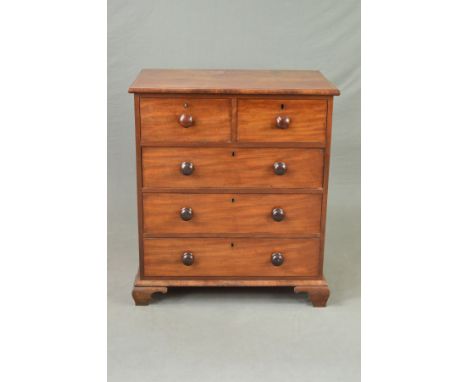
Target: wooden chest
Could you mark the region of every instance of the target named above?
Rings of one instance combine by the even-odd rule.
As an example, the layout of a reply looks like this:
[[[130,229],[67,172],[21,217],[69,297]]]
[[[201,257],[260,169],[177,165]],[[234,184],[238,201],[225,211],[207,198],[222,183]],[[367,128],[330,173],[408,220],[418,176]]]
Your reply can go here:
[[[173,70],[143,70],[128,90],[134,94],[138,204],[139,244],[139,268],[133,292],[136,305],[147,305],[155,292],[166,293],[168,287],[195,286],[277,286],[294,287],[294,292],[306,292],[314,306],[326,306],[329,290],[322,271],[323,263],[333,99],[340,91],[317,71]]]

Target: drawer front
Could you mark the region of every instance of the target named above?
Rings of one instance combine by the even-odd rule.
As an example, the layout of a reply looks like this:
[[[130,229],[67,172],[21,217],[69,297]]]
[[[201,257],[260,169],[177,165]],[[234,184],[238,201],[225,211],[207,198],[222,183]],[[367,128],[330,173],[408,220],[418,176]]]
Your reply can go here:
[[[287,149],[253,148],[234,149],[224,148],[151,148],[147,147],[142,149],[142,161],[143,187],[208,188],[224,187],[257,188],[322,188],[323,176],[323,149]],[[281,174],[285,164],[285,173]]]
[[[326,124],[327,104],[326,100],[275,100],[240,99],[238,102],[238,140],[246,142],[303,142],[325,144],[326,140]]]
[[[143,97],[140,102],[141,140],[143,144],[147,143],[170,142],[229,142],[231,139],[231,99],[225,99],[173,98],[149,98]]]
[[[321,194],[186,194],[164,193],[143,193],[143,222],[145,234],[236,234],[279,235],[297,237],[303,237],[320,233]],[[285,213],[282,221],[274,221],[272,214],[275,208],[280,208]],[[181,211],[185,207],[185,217],[190,220],[182,220]],[[277,210],[277,217],[281,215]],[[187,212],[190,208],[191,215]]]
[[[215,276],[227,277],[232,276],[255,277],[285,277],[289,276],[312,277],[319,275],[319,261],[320,239],[224,239],[176,238],[178,239],[144,239],[144,276],[184,277]],[[272,253],[281,253],[282,264],[276,266],[272,264]],[[190,253],[185,257],[192,260],[192,265],[184,265],[182,258],[185,253]]]

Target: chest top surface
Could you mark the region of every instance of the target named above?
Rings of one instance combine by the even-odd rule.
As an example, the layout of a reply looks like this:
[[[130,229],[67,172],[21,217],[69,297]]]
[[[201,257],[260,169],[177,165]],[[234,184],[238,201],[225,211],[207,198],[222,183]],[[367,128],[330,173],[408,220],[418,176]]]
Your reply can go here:
[[[336,96],[340,93],[336,86],[325,78],[319,71],[307,70],[189,70],[167,69],[143,69],[128,90],[131,93],[197,93],[214,94],[279,95],[283,94],[304,95]]]

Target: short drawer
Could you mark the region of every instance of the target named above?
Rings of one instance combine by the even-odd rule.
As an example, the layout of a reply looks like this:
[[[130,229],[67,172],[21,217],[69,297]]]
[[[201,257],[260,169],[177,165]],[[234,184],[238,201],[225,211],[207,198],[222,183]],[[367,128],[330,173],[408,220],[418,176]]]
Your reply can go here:
[[[178,142],[229,142],[231,138],[231,99],[175,98],[154,98],[142,97],[140,103],[141,143]]]
[[[322,194],[190,194],[168,193],[143,193],[143,223],[145,235],[184,234],[252,234],[272,236],[279,235],[297,237],[303,237],[320,234],[321,205]]]
[[[326,140],[326,127],[327,101],[320,99],[309,100],[267,99],[239,99],[238,104],[238,140],[242,142],[301,142],[325,144]]]
[[[176,239],[144,239],[144,275],[150,277],[164,276],[169,277],[188,277],[211,276],[227,277],[231,276],[254,277],[313,277],[319,275],[319,267],[320,239],[237,239],[213,238],[209,239],[191,238],[178,238]]]
[[[142,152],[142,163],[143,187],[154,188],[160,187],[165,188],[213,188],[222,187],[255,188],[321,188],[323,181],[323,149],[300,149],[244,148],[240,149],[218,148],[163,148],[143,147]]]

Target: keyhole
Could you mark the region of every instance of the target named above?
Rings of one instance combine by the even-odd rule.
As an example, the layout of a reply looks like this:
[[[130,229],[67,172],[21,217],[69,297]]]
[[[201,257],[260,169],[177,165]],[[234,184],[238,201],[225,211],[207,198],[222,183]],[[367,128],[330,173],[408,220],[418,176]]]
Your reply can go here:
[[[232,198],[231,201],[233,204],[235,202],[235,198]]]
[[[235,156],[235,152],[233,150],[232,155],[233,158]]]
[[[281,104],[280,106],[281,110],[284,110],[285,107],[284,104]]]
[[[234,247],[234,243],[232,241],[231,243],[231,247]]]

